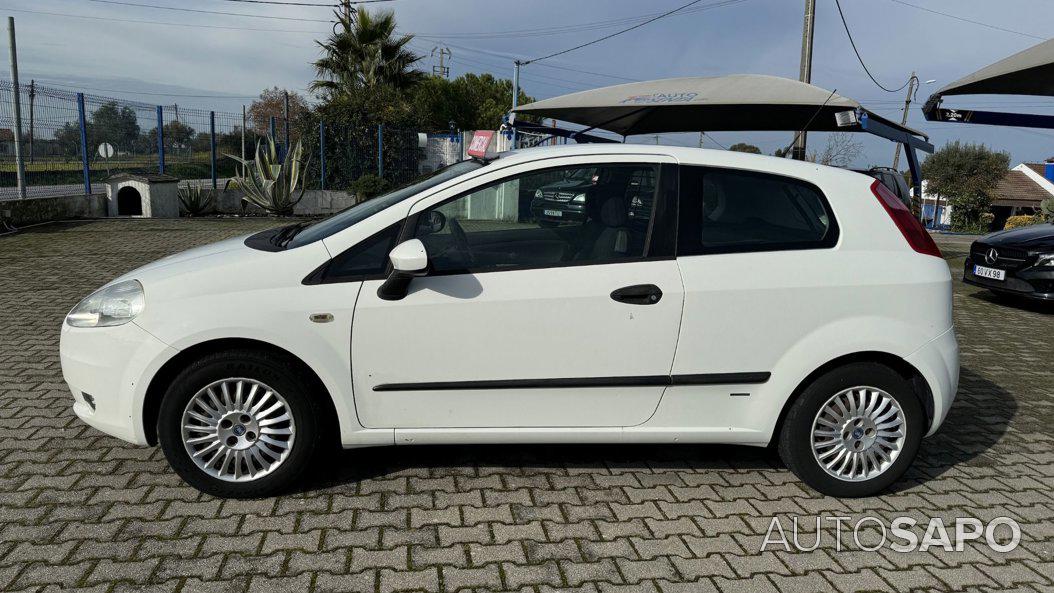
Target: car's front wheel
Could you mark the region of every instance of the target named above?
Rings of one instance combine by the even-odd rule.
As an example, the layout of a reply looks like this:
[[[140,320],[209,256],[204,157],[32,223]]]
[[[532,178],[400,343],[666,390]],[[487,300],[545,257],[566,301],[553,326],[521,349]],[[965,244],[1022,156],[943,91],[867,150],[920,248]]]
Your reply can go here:
[[[909,382],[889,367],[872,363],[854,363],[829,371],[809,385],[792,405],[783,424],[778,446],[779,453],[785,464],[807,484],[822,493],[842,497],[868,496],[882,491],[902,476],[916,456],[925,428],[925,413]]]
[[[162,401],[157,427],[160,444],[170,464],[184,480],[201,491],[220,497],[250,498],[273,495],[286,490],[303,476],[319,443],[320,429],[316,405],[308,390],[309,380],[293,370],[295,366],[268,353],[246,350],[210,354],[193,362],[172,381]]]

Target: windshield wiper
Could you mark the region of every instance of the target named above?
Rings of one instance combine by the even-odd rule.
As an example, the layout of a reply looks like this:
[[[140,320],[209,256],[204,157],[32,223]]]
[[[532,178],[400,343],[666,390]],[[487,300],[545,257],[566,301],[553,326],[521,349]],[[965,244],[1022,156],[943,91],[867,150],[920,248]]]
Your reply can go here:
[[[282,228],[279,232],[272,236],[271,243],[279,247],[284,247],[302,230],[311,224],[314,221],[303,221]]]

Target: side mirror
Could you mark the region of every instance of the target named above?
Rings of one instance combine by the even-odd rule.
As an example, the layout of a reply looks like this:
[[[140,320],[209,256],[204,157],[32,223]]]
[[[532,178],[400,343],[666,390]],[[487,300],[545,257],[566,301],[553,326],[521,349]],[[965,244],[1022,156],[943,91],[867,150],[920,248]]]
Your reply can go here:
[[[410,282],[413,277],[426,275],[428,268],[428,256],[424,244],[418,239],[411,239],[397,245],[390,253],[389,257],[393,266],[393,271],[386,280],[378,289],[378,297],[384,300],[400,300],[406,296]]]
[[[389,254],[390,259],[396,272],[404,273],[412,275],[422,275],[426,272],[428,264],[428,257],[426,249],[423,243],[418,239],[411,239],[397,245]]]
[[[431,210],[419,219],[417,229],[418,233],[431,234],[442,231],[446,225],[446,216],[437,210]]]

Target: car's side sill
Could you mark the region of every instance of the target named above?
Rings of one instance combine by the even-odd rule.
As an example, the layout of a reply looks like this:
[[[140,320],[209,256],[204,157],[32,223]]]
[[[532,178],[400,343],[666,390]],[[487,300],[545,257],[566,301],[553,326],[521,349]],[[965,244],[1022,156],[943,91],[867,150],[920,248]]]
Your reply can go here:
[[[374,392],[395,391],[433,391],[456,390],[585,388],[594,387],[630,387],[653,386],[691,385],[758,384],[767,382],[770,376],[769,372],[743,372],[739,373],[720,373],[638,376],[528,379],[400,383],[381,384],[373,387]]]

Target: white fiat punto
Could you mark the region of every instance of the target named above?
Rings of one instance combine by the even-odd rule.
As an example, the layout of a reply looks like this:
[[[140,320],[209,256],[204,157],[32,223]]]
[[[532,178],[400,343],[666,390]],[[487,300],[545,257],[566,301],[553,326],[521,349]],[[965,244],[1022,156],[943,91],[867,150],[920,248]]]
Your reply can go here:
[[[950,272],[934,242],[896,197],[872,177],[816,164],[730,152],[659,146],[593,144],[521,150],[488,162],[469,160],[318,222],[297,224],[182,252],[127,273],[84,299],[64,320],[61,337],[61,364],[80,419],[105,432],[138,445],[160,444],[172,467],[191,485],[218,496],[249,497],[276,494],[296,482],[328,441],[351,447],[445,443],[732,443],[776,447],[787,466],[816,491],[841,496],[873,495],[899,478],[915,457],[923,437],[937,430],[952,404],[958,381],[958,348],[952,325]]]

